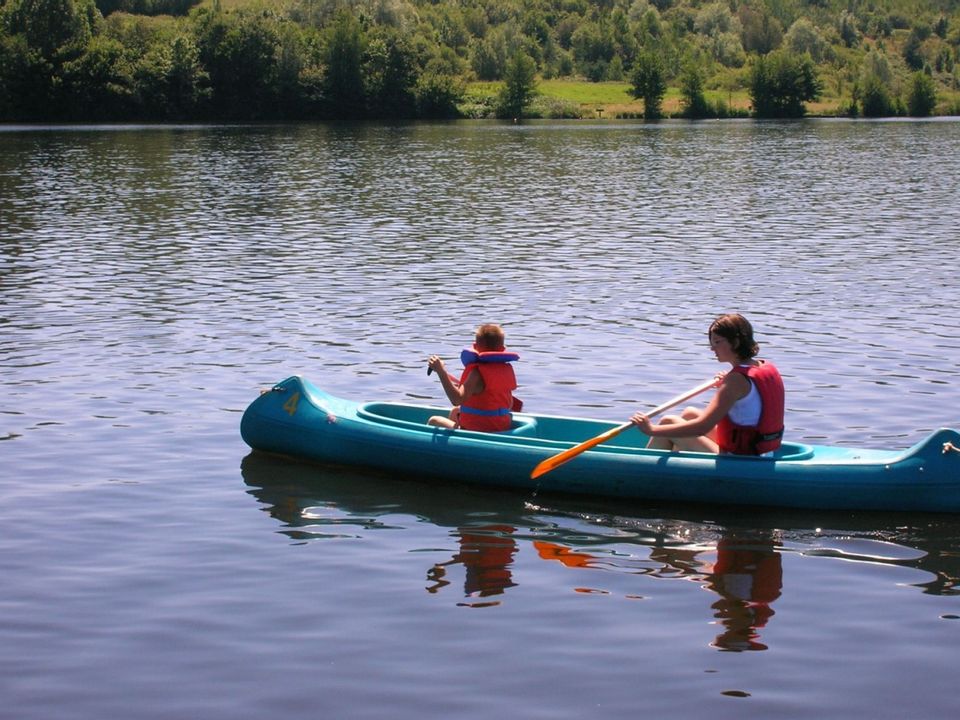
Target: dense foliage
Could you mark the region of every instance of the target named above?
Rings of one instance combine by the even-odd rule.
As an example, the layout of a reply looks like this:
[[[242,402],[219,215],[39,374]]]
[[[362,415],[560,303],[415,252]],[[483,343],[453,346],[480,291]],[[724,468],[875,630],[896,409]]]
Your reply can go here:
[[[810,55],[797,55],[784,51],[776,50],[758,58],[752,65],[750,76],[750,94],[755,112],[759,117],[776,118],[790,118],[803,117],[805,110],[805,102],[819,98],[821,88]]]
[[[642,103],[646,118],[661,117],[663,96],[674,86],[680,93],[679,114],[690,117],[720,116],[731,110],[721,98],[748,93],[754,116],[793,117],[807,113],[807,104],[829,94],[835,111],[866,116],[960,112],[960,3],[949,0],[717,0],[239,0],[226,9],[216,0],[191,7],[189,0],[0,0],[0,120],[240,120],[338,118],[393,118],[552,114],[576,115],[576,107],[549,105],[536,97],[538,80],[564,77],[623,82]],[[472,81],[502,81],[502,90],[487,95],[468,92]]]

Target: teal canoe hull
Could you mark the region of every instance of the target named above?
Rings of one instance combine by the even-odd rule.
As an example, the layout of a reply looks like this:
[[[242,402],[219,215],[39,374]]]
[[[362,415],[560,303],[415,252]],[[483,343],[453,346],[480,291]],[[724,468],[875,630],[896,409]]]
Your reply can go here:
[[[540,491],[660,501],[828,509],[960,512],[960,432],[942,428],[910,449],[896,451],[785,443],[773,458],[667,452],[645,449],[646,437],[638,431],[626,431],[533,481],[530,473],[541,461],[619,424],[600,420],[516,413],[512,430],[502,433],[484,433],[436,428],[425,424],[428,416],[446,413],[440,408],[388,402],[358,403],[328,394],[297,375],[264,392],[247,407],[241,422],[241,436],[255,450],[334,464],[363,466],[410,475]]]

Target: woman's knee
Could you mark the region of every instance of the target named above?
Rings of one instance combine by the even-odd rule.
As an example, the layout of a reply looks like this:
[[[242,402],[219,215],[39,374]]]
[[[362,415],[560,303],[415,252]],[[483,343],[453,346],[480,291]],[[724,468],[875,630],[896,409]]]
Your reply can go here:
[[[699,408],[691,406],[684,409],[680,417],[685,421],[694,420],[699,418],[702,414],[702,410]]]

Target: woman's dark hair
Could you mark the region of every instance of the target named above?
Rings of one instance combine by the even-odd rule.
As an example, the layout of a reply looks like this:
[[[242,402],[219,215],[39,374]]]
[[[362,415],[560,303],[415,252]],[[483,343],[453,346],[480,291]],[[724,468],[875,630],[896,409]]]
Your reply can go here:
[[[714,333],[728,340],[732,348],[740,359],[748,360],[758,355],[759,347],[753,337],[753,330],[751,324],[740,314],[725,314],[715,319],[708,330],[708,335]]]

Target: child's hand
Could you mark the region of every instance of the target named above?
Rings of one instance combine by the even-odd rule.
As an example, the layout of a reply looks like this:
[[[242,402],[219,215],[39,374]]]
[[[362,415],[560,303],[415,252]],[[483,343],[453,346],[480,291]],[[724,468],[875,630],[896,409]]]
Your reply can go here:
[[[443,361],[436,355],[431,355],[428,359],[428,368],[427,375],[434,371],[441,375],[445,373],[445,367]]]

